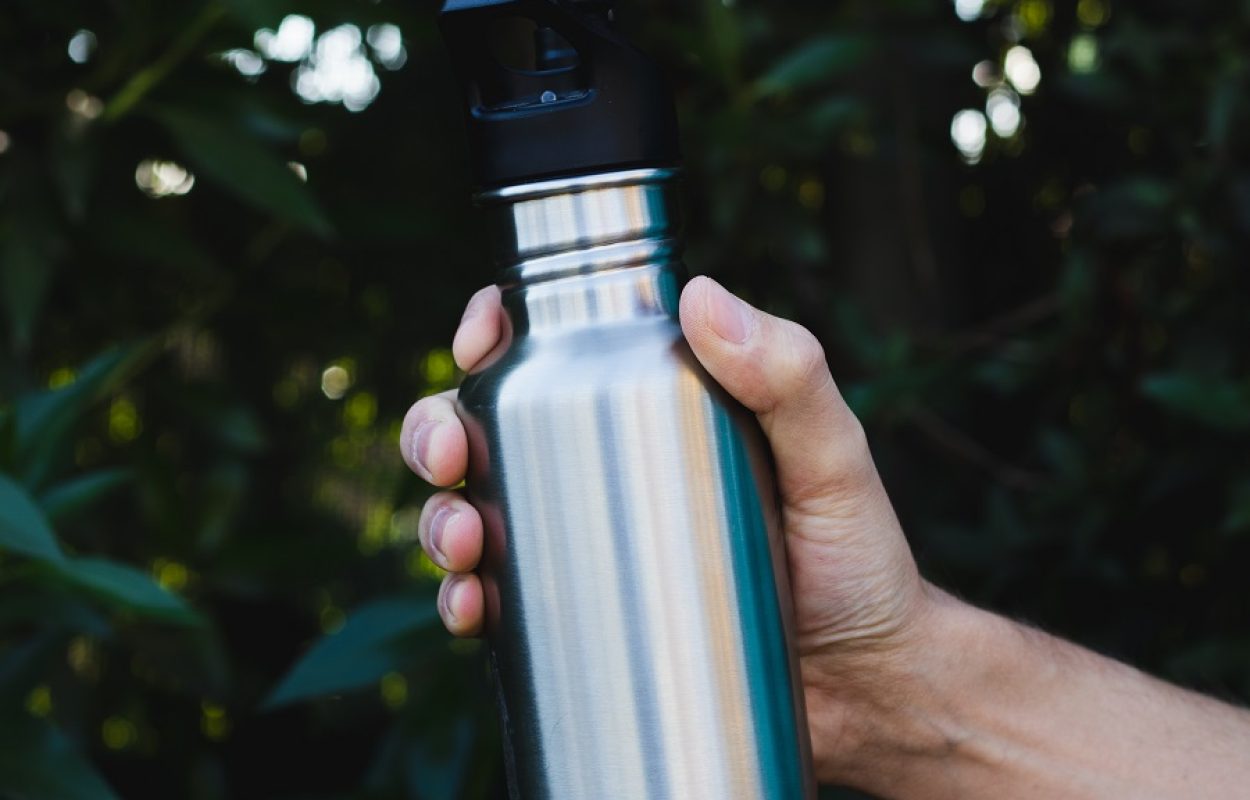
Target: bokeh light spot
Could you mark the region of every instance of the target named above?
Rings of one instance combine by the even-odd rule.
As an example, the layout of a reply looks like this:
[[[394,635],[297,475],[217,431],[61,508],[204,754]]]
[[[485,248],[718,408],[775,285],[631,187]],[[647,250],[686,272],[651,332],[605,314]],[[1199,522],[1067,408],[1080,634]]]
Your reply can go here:
[[[1082,74],[1090,73],[1096,70],[1099,64],[1099,46],[1097,38],[1092,34],[1085,33],[1073,37],[1068,47],[1068,66],[1073,73]]]
[[[185,588],[189,582],[190,572],[186,565],[179,562],[162,558],[153,560],[151,567],[152,575],[159,585],[167,590],[176,592]]]
[[[989,88],[998,85],[1002,79],[998,67],[993,61],[987,60],[983,60],[973,67],[972,78],[975,84],[983,88]]]
[[[50,688],[46,685],[38,685],[28,694],[26,702],[26,709],[33,717],[45,718],[53,712],[53,703]]]
[[[209,740],[220,741],[228,736],[230,729],[230,719],[223,707],[206,701],[201,704],[201,731]]]
[[[1011,48],[1007,53],[1004,60],[1004,71],[1008,79],[1020,93],[1025,95],[1032,94],[1039,85],[1041,78],[1041,70],[1032,53],[1027,47],[1018,45]]]
[[[104,108],[103,101],[99,98],[89,94],[83,90],[75,88],[69,91],[66,96],[66,107],[74,114],[87,120],[93,120],[100,116]]]
[[[425,579],[440,580],[447,573],[431,560],[421,547],[415,547],[409,553],[405,564],[406,570],[410,576],[416,579]]]
[[[379,683],[380,695],[385,705],[392,710],[396,710],[402,707],[408,700],[408,683],[405,677],[398,673],[392,672],[383,676]]]
[[[223,52],[220,57],[229,64],[240,74],[252,79],[266,71],[266,64],[259,54],[252,50],[240,48]]]
[[[374,395],[367,392],[361,392],[354,395],[345,403],[343,411],[344,422],[349,428],[364,429],[372,425],[377,415],[377,401]]]
[[[1048,0],[1021,0],[1016,9],[1016,17],[1019,23],[1023,35],[1027,37],[1035,37],[1045,32],[1050,22],[1052,15],[1052,8]]]
[[[48,376],[47,387],[52,390],[60,389],[73,383],[76,378],[76,373],[71,367],[62,367],[54,370]]]
[[[321,595],[321,604],[318,614],[319,624],[324,634],[331,635],[340,631],[345,624],[346,616],[342,609],[333,601],[328,592],[323,591]]]
[[[388,537],[391,544],[411,544],[419,541],[419,533],[418,528],[421,511],[421,507],[410,507],[395,512],[391,517]]]
[[[76,636],[69,643],[66,653],[66,660],[71,669],[80,677],[89,680],[94,680],[99,677],[101,662],[99,649],[91,638],[84,636]]]
[[[195,185],[195,176],[184,167],[174,162],[154,159],[145,159],[136,168],[135,181],[138,188],[151,198],[186,195]]]
[[[119,716],[113,716],[106,719],[101,725],[101,738],[104,744],[108,749],[116,751],[125,750],[136,743],[138,736],[137,728],[131,721]]]
[[[97,38],[92,31],[85,29],[79,29],[70,39],[67,46],[68,55],[71,61],[80,64],[86,63],[94,53],[97,45]]]
[[[1079,0],[1076,11],[1077,17],[1081,24],[1091,28],[1101,26],[1109,20],[1110,14],[1110,7],[1107,0]]]
[[[456,373],[456,366],[452,352],[447,349],[436,349],[429,352],[423,361],[422,370],[426,382],[432,387],[437,388],[447,386],[454,380]]]
[[[817,211],[824,207],[826,193],[824,183],[816,177],[804,179],[800,184],[798,190],[798,199],[801,206],[810,211]]]
[[[363,110],[373,101],[380,89],[380,83],[369,60],[364,53],[360,29],[356,25],[344,24],[323,33],[317,39],[313,53],[293,74],[294,90],[306,103],[339,102],[350,111],[357,112]]]
[[[308,56],[312,51],[315,26],[312,20],[304,15],[287,15],[279,25],[277,31],[266,29],[258,30],[253,37],[256,50],[272,61],[297,62]]]
[[[322,372],[321,388],[324,395],[331,400],[338,400],[343,398],[351,387],[353,382],[350,371],[343,364],[336,364],[328,367]]]
[[[391,524],[394,511],[388,503],[380,503],[371,507],[366,515],[365,524],[358,541],[358,549],[365,555],[373,555],[380,551],[388,544],[390,538]]]
[[[130,399],[124,396],[118,396],[110,405],[108,416],[108,432],[110,440],[118,444],[129,443],[138,437],[142,431],[142,422],[136,406]]]
[[[1192,589],[1200,585],[1205,582],[1207,575],[1206,569],[1201,564],[1189,564],[1181,569],[1178,577],[1181,584],[1186,588]]]
[[[407,54],[403,44],[402,32],[396,25],[385,23],[370,26],[366,32],[366,40],[372,50],[374,58],[384,67],[389,70],[396,70],[402,67],[407,59]]]
[[[982,15],[985,3],[984,0],[954,0],[954,6],[956,15],[962,20],[966,22],[970,22],[976,20]]]
[[[985,150],[987,133],[987,123],[985,115],[977,109],[965,109],[956,113],[952,120],[950,133],[952,141],[963,157],[966,162],[973,164],[979,162]]]
[[[986,115],[996,135],[1003,138],[1009,138],[1015,135],[1021,125],[1022,117],[1019,106],[1019,98],[1014,92],[1006,88],[999,88],[991,92],[987,98]]]

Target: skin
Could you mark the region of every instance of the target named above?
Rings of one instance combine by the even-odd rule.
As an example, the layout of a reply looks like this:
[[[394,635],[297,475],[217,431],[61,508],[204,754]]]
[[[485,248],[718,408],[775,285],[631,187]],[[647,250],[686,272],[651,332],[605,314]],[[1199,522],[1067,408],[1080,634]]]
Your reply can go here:
[[[817,774],[822,783],[846,784],[885,798],[1234,798],[1250,792],[1250,713],[1174,687],[1073,645],[962,603],[922,579],[872,459],[864,432],[837,389],[817,339],[800,326],[752,308],[706,277],[690,281],[681,299],[681,325],[693,351],[711,375],[759,418],[775,457],[796,615],[799,652]],[[419,526],[422,546],[447,573],[437,601],[444,624],[456,636],[474,637],[482,631],[486,604],[476,570],[484,543],[481,517],[460,494],[444,490],[427,501]],[[439,487],[457,486],[466,474],[468,450],[465,432],[454,411],[454,392],[417,402],[405,419],[401,441],[404,459],[421,478]],[[469,372],[498,345],[505,323],[498,290],[491,286],[472,297],[452,346],[458,366]]]

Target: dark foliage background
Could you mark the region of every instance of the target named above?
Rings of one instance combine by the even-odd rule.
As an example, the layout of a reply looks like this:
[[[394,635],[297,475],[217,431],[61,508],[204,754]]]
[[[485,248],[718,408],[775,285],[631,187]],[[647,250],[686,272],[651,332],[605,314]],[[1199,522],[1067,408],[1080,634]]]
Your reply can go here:
[[[465,298],[492,277],[470,191],[455,91],[427,1],[293,0],[8,0],[0,12],[0,748],[0,795],[18,798],[473,798],[499,795],[498,747],[479,645],[449,642],[431,611],[436,571],[415,545],[415,517],[426,490],[404,472],[394,442],[407,404],[458,381],[447,348]],[[820,334],[842,387],[867,424],[883,474],[928,575],[949,588],[1180,682],[1238,702],[1250,699],[1250,620],[1244,574],[1250,553],[1250,164],[1250,3],[1204,0],[866,0],[769,3],[759,0],[621,3],[623,24],[668,66],[679,92],[688,164],[689,263]],[[314,73],[347,58],[359,79],[343,94]]]

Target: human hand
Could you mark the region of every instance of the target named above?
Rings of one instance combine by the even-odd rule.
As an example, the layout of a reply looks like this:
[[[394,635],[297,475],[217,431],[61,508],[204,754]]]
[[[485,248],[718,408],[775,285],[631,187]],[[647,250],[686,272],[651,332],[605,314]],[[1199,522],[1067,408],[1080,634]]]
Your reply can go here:
[[[889,696],[895,681],[890,665],[908,661],[909,653],[921,647],[919,635],[940,594],[923,583],[871,458],[863,429],[840,396],[817,339],[802,327],[751,308],[709,279],[696,277],[686,288],[681,299],[681,325],[694,353],[713,378],[759,418],[775,458],[796,620],[797,643],[818,775],[824,782],[845,779],[865,721],[880,707],[896,701]],[[439,592],[439,610],[447,629],[457,636],[475,636],[482,630],[486,605],[475,570],[482,555],[483,531],[481,516],[459,493],[444,491],[428,500],[418,524],[422,545],[433,561],[449,573]],[[467,436],[454,410],[454,392],[417,402],[405,418],[401,442],[404,459],[419,476],[439,487],[454,487],[465,478],[468,456]],[[454,341],[453,353],[460,368],[470,371],[499,344],[505,324],[498,290],[491,286],[472,297]]]

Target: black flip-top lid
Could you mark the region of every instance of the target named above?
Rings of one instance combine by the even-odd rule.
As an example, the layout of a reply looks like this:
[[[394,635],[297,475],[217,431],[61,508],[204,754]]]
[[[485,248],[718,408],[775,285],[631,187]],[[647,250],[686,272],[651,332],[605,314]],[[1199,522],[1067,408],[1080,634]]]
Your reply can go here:
[[[612,30],[611,2],[600,0],[446,0],[439,20],[466,94],[468,129],[478,185],[486,189],[550,178],[631,168],[675,165],[680,159],[676,118],[672,94],[657,65]],[[525,29],[514,23],[526,20],[533,47],[524,63],[506,63],[500,56],[498,34]]]

